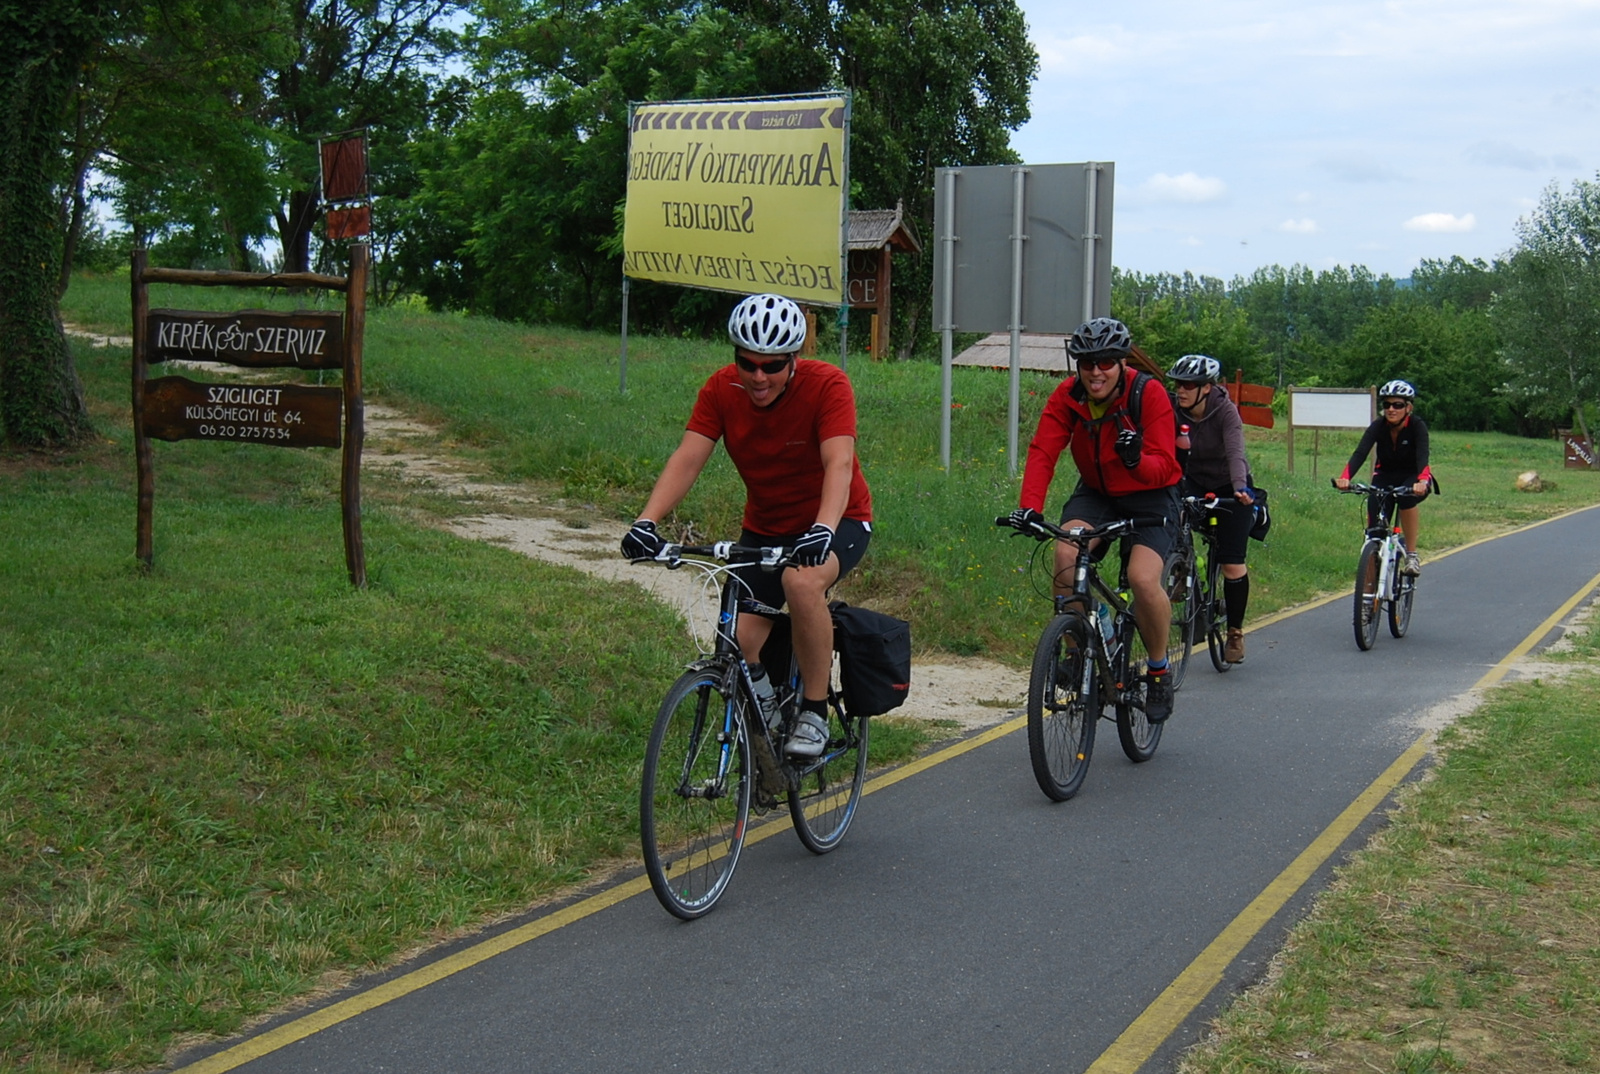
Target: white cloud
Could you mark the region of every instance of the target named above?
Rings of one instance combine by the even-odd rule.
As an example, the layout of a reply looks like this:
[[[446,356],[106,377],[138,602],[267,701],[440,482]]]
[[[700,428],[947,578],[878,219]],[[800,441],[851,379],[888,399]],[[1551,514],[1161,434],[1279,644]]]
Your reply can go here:
[[[1033,44],[1039,57],[1041,71],[1048,74],[1088,71],[1105,64],[1121,61],[1129,55],[1129,50],[1112,38],[1119,36],[1114,29],[1109,35],[1082,34],[1066,37],[1048,33],[1032,35]]]
[[[1288,233],[1303,234],[1313,234],[1319,231],[1316,221],[1310,218],[1303,218],[1299,219],[1288,219],[1279,224],[1277,230]]]
[[[1182,245],[1193,247],[1198,247],[1204,245],[1203,241],[1194,235],[1190,235],[1180,241]]]
[[[1372,159],[1344,158],[1326,158],[1318,163],[1337,179],[1351,183],[1384,183],[1400,181],[1406,177],[1386,163]]]
[[[1470,163],[1529,171],[1542,171],[1549,165],[1549,158],[1529,150],[1522,149],[1507,142],[1485,141],[1469,146],[1464,153],[1465,159]]]
[[[1193,172],[1186,172],[1172,177],[1164,173],[1156,173],[1139,188],[1141,194],[1149,201],[1195,204],[1219,201],[1227,195],[1227,185],[1218,177],[1202,177]]]
[[[1405,222],[1403,226],[1406,230],[1437,233],[1459,233],[1473,231],[1477,223],[1474,214],[1467,213],[1459,217],[1449,213],[1435,212],[1415,216]]]

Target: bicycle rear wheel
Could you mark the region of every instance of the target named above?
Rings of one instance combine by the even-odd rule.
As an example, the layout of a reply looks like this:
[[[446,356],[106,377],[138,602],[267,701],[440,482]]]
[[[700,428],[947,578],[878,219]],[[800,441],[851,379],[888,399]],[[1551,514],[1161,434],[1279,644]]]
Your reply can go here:
[[[1119,741],[1126,756],[1137,764],[1153,758],[1166,723],[1150,723],[1146,717],[1145,707],[1148,685],[1144,679],[1148,657],[1147,649],[1133,620],[1125,620],[1122,626],[1122,639],[1115,671],[1118,687],[1115,710]]]
[[[1175,691],[1182,685],[1195,639],[1195,626],[1198,614],[1198,587],[1192,548],[1175,550],[1167,558],[1164,565],[1163,582],[1171,603],[1171,622],[1167,651],[1169,660],[1172,687]]]
[[[686,671],[673,685],[660,707],[646,752],[640,798],[641,843],[647,871],[656,897],[669,912],[687,921],[711,911],[733,874],[746,833],[751,793],[751,749],[740,698],[723,693],[719,669]]]
[[[1394,638],[1399,639],[1404,637],[1409,627],[1416,582],[1416,577],[1402,574],[1396,569],[1395,580],[1396,591],[1388,606],[1388,619],[1389,631]]]
[[[1027,722],[1030,759],[1039,788],[1053,801],[1066,801],[1078,792],[1088,769],[1099,710],[1095,663],[1089,651],[1088,622],[1076,612],[1056,616],[1047,624],[1036,647],[1027,700]]]
[[[1367,651],[1373,647],[1377,637],[1381,616],[1382,595],[1378,590],[1381,563],[1382,543],[1376,540],[1368,540],[1364,545],[1359,557],[1354,586],[1353,625],[1356,642],[1360,650]]]
[[[866,717],[846,717],[836,703],[829,701],[829,742],[822,756],[803,762],[790,760],[789,803],[791,818],[798,838],[807,849],[818,855],[831,851],[843,838],[852,820],[862,793],[867,766],[869,722]]]
[[[1215,560],[1214,549],[1208,556],[1204,601],[1205,607],[1204,618],[1208,652],[1214,668],[1221,673],[1227,673],[1233,666],[1226,661],[1225,654],[1227,619],[1223,577],[1220,564]]]

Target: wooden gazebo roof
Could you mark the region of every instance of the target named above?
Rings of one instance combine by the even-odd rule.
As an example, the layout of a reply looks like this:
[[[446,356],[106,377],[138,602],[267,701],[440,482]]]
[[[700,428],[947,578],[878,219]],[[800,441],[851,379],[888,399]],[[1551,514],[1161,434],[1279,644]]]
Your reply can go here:
[[[891,210],[851,210],[848,215],[848,250],[877,250],[887,245],[896,252],[920,252],[922,247],[910,222],[904,218],[902,204]]]

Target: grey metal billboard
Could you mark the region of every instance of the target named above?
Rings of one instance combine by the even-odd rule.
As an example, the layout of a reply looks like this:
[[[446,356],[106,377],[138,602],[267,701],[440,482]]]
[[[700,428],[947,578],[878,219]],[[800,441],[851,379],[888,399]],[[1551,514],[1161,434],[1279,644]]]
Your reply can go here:
[[[951,318],[947,326],[957,332],[994,332],[1013,328],[1034,333],[1069,333],[1089,317],[1110,315],[1114,163],[1087,163],[948,168],[936,171],[935,233],[942,241],[935,242],[935,289],[933,317],[935,330],[947,327],[943,281],[946,260],[952,260]],[[1012,262],[1015,174],[1023,175],[1023,213],[1021,325],[1013,325],[1011,316]],[[1089,302],[1085,305],[1085,236],[1091,249]],[[1092,172],[1096,172],[1090,218]],[[946,184],[954,195],[947,205]]]
[[[935,205],[934,328],[942,333],[943,371],[941,458],[946,471],[950,465],[950,430],[952,341],[953,333],[1011,331],[1008,454],[1011,474],[1018,469],[1019,357],[1021,332],[1068,334],[1085,320],[1110,313],[1114,165],[1106,161],[1068,164],[942,168],[936,170]]]

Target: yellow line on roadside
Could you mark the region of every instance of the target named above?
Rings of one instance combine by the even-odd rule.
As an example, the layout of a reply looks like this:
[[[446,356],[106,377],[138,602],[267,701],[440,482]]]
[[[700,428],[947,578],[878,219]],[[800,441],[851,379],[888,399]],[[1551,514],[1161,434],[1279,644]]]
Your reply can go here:
[[[541,918],[495,936],[439,960],[245,1040],[236,1045],[178,1069],[174,1074],[222,1074],[323,1030],[405,996],[649,890],[648,876],[640,876],[614,886]],[[1020,729],[1026,722],[1025,717],[1011,720],[868,781],[862,794],[870,794]],[[787,813],[750,828],[744,846],[752,845],[788,829]]]
[[[1433,740],[1432,730],[1423,734],[1347,807],[1188,965],[1087,1070],[1084,1074],[1135,1074],[1218,984],[1234,959],[1425,756]],[[1473,686],[1474,690],[1498,683],[1520,658],[1533,649],[1581,600],[1600,586],[1600,574],[1596,575],[1529,634]]]
[[[1422,736],[1265,890],[1125,1032],[1089,1069],[1089,1074],[1116,1074],[1135,1071],[1220,980],[1222,971],[1248,941],[1415,764],[1428,747],[1429,735]],[[650,888],[647,876],[639,876],[554,912],[260,1034],[177,1070],[173,1074],[222,1074],[268,1054],[622,902]],[[1027,718],[1019,716],[868,781],[862,792],[869,795],[1024,728]],[[1600,581],[1600,574],[1477,683],[1481,687],[1494,683]],[[1335,594],[1267,616],[1249,629],[1268,625],[1323,605],[1348,594]],[[755,844],[787,828],[780,817],[750,828],[744,845]],[[1330,838],[1332,842],[1301,875],[1297,871]],[[1592,508],[1582,508],[1510,532],[1515,533]],[[1331,834],[1352,815],[1348,828],[1334,840]],[[1392,782],[1377,791],[1396,770]]]

